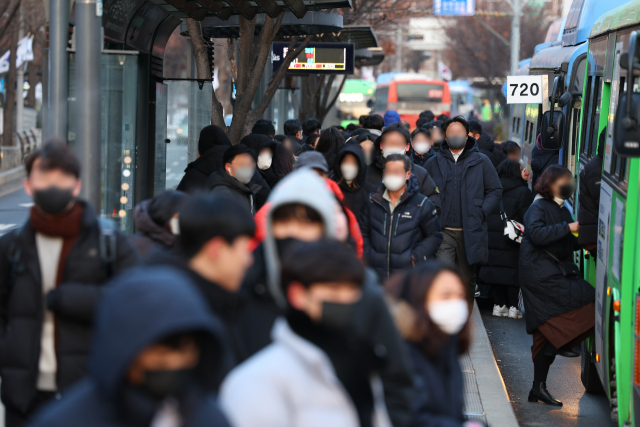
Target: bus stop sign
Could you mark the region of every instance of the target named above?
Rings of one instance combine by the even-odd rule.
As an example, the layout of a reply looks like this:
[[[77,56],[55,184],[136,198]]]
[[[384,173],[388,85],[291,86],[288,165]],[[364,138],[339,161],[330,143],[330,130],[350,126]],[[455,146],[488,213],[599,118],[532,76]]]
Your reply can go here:
[[[541,74],[536,76],[508,76],[507,79],[506,89],[507,95],[507,104],[542,104],[543,96],[542,78]]]
[[[435,15],[443,15],[466,16],[473,16],[475,13],[475,0],[434,0],[433,13]]]

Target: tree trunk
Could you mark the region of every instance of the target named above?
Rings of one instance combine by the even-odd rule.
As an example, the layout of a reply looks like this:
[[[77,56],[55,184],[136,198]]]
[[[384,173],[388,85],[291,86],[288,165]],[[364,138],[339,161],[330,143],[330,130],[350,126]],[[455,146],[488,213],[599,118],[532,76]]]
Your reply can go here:
[[[0,26],[0,38],[1,40],[7,30],[12,25],[13,19],[19,8],[20,0],[13,0],[11,4],[8,7],[8,17],[4,26]],[[4,15],[5,11],[1,12],[0,16]]]
[[[15,109],[16,95],[16,91],[17,69],[16,65],[17,59],[17,50],[20,22],[14,21],[11,28],[12,34],[11,43],[10,64],[6,82],[6,101],[4,106],[3,127],[3,137],[2,146],[13,146],[13,136],[14,126],[13,122]]]

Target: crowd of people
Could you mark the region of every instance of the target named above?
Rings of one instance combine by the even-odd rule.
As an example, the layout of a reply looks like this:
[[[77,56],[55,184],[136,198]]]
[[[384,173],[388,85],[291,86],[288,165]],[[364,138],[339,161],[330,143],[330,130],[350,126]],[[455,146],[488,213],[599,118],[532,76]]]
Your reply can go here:
[[[177,189],[158,194],[135,207],[136,235],[125,237],[110,220],[96,216],[94,208],[78,197],[82,186],[80,162],[64,141],[50,140],[27,157],[24,188],[34,201],[26,224],[0,238],[0,373],[7,426],[227,426],[480,427],[463,416],[463,376],[457,357],[467,351],[472,337],[469,318],[479,285],[492,285],[495,316],[521,319],[524,300],[527,332],[533,334],[534,383],[528,400],[562,406],[545,388],[548,371],[556,356],[574,356],[572,348],[594,330],[593,289],[573,272],[569,261],[580,244],[573,234],[580,228],[563,204],[576,190],[570,171],[555,164],[534,172],[536,199],[529,188],[530,175],[520,162],[520,146],[510,141],[497,145],[479,123],[423,112],[413,133],[396,112],[366,116],[347,130],[323,127],[317,119],[285,121],[283,136],[267,120],[258,120],[251,133],[233,145],[222,128],[210,125],[201,130],[197,160],[189,164]],[[525,226],[519,241],[508,240],[504,233],[506,219]]]

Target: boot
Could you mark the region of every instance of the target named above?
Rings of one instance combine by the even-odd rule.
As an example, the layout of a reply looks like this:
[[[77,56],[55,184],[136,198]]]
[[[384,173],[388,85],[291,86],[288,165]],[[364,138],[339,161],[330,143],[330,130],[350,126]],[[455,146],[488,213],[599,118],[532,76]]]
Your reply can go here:
[[[546,387],[546,382],[541,382],[536,386],[535,381],[528,397],[528,402],[536,402],[540,401],[544,403],[549,405],[561,407],[563,406],[562,402],[554,398],[548,391]]]

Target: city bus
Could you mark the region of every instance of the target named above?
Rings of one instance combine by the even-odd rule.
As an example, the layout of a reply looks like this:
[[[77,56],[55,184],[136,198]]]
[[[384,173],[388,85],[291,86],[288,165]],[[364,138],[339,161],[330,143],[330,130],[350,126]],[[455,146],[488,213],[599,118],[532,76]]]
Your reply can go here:
[[[375,82],[362,79],[347,79],[340,94],[336,102],[336,107],[341,126],[345,127],[351,123],[359,124],[359,116],[365,115],[369,115],[371,110],[370,106],[375,95],[376,86]]]
[[[373,112],[382,116],[387,110],[396,110],[400,115],[401,119],[409,122],[412,127],[416,127],[416,122],[421,111],[431,110],[436,116],[442,114],[449,116],[451,112],[451,96],[448,84],[445,80],[432,80],[423,75],[408,73],[386,73],[378,76],[376,88],[376,97]]]
[[[479,113],[482,108],[482,104],[481,91],[472,87],[468,81],[464,80],[457,80],[455,81],[449,81],[448,83],[452,101],[451,115],[453,117],[460,115],[468,118],[471,112]]]

